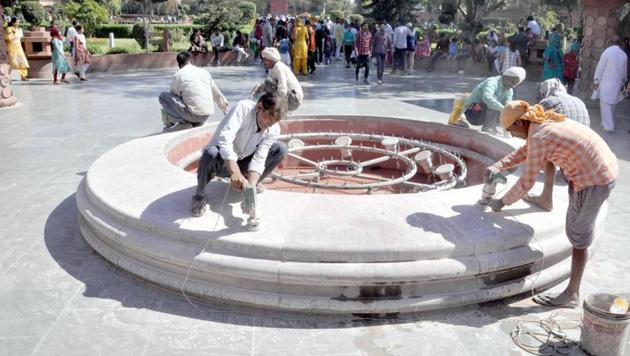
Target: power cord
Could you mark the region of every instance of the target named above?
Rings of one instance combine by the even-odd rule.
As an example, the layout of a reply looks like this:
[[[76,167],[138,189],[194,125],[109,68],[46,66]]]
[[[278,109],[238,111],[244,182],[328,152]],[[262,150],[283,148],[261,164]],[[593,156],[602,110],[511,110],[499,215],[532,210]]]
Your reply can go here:
[[[222,212],[230,189],[230,186],[228,182],[227,186],[226,191],[224,196],[214,225],[208,236],[207,240],[198,255],[204,252],[208,246],[212,237],[212,235],[215,231],[222,216]],[[185,290],[185,287],[189,279],[189,277],[195,262],[194,256],[188,268],[184,280],[180,289],[181,293],[190,305],[199,311],[206,312],[191,301]]]
[[[569,322],[575,322],[576,326],[562,328],[555,318],[558,314],[553,314],[544,319],[535,321],[518,321],[516,329],[510,332],[510,336],[515,344],[523,350],[531,354],[543,356],[562,355],[566,355],[570,354],[578,348],[581,343],[568,337],[566,330],[571,330],[580,329],[580,334],[583,330],[579,320],[566,320]]]

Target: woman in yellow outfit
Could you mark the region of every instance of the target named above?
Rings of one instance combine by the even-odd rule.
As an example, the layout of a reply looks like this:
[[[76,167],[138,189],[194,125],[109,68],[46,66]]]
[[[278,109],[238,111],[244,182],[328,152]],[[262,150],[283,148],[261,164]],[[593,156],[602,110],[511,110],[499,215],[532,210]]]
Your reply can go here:
[[[5,33],[5,40],[8,50],[9,63],[11,68],[19,71],[22,80],[26,82],[29,65],[21,45],[21,39],[23,35],[22,31],[19,27],[19,20],[14,16],[9,23]]]
[[[293,42],[293,70],[296,75],[301,71],[303,75],[307,75],[308,42],[309,36],[308,31],[304,25],[301,19],[296,19],[296,25],[293,30],[292,36]]]

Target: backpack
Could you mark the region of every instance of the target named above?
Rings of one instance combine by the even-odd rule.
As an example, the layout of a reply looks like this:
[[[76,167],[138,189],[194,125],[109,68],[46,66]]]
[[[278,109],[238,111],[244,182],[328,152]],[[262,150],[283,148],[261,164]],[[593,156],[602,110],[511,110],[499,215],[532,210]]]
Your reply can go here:
[[[570,52],[563,55],[563,60],[564,68],[563,75],[566,80],[571,80],[576,79],[578,70],[578,63],[577,54],[574,52]]]

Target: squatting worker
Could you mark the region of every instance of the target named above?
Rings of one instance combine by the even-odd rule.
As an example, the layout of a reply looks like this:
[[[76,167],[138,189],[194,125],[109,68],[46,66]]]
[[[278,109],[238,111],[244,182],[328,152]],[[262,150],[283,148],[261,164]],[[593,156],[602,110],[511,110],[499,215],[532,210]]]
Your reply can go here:
[[[285,144],[277,140],[280,133],[279,121],[286,118],[287,110],[286,99],[277,93],[266,93],[256,102],[249,100],[243,100],[237,103],[219,124],[210,142],[203,150],[197,173],[198,184],[195,194],[192,199],[191,211],[193,216],[200,216],[204,214],[206,209],[206,196],[204,189],[216,174],[226,170],[230,177],[230,183],[233,189],[242,191],[248,186],[256,187],[260,193],[263,188],[260,183],[282,161],[287,154],[287,148]]]
[[[525,167],[523,174],[513,187],[500,199],[491,199],[490,206],[496,211],[500,211],[504,206],[512,204],[525,196],[534,184],[540,169],[549,161],[560,168],[569,184],[569,203],[566,219],[566,233],[573,247],[570,279],[568,287],[557,296],[541,295],[534,297],[533,301],[544,306],[557,307],[565,306],[574,307],[579,304],[579,287],[587,260],[587,249],[593,241],[595,223],[600,208],[613,189],[618,173],[617,159],[601,137],[589,128],[551,110],[546,111],[539,105],[530,106],[526,101],[513,101],[504,108],[500,117],[501,125],[514,136],[526,140],[526,144],[487,169],[489,174],[507,170],[524,163]]]
[[[217,86],[214,82],[209,72],[190,63],[193,56],[188,52],[182,52],[177,55],[177,62],[180,69],[175,74],[172,79],[170,91],[161,93],[159,97],[159,101],[163,108],[163,113],[162,118],[165,128],[169,128],[176,125],[181,128],[188,128],[202,125],[214,111],[214,102],[225,114],[228,110],[228,102]]]
[[[303,101],[303,90],[298,80],[289,67],[281,61],[280,54],[276,48],[272,47],[266,47],[261,54],[265,67],[269,69],[269,73],[264,83],[256,85],[250,94],[254,97],[262,92],[277,92],[282,96],[286,98],[289,111],[297,110]]]
[[[497,132],[497,127],[500,114],[506,104],[512,100],[513,96],[513,89],[524,81],[526,77],[526,71],[521,67],[511,67],[505,71],[502,75],[488,78],[477,85],[473,90],[464,105],[466,121],[473,125],[482,125],[482,130],[493,134]]]
[[[553,78],[544,81],[539,84],[539,96],[541,100],[539,103],[545,111],[549,110],[553,110],[557,113],[565,116],[569,119],[584,125],[590,128],[590,119],[588,111],[583,101],[577,97],[568,94],[566,88],[558,78]],[[538,196],[528,194],[524,199],[548,211],[553,210],[553,204],[552,200],[555,177],[555,166],[549,161],[545,163],[544,172],[544,187],[542,193]]]

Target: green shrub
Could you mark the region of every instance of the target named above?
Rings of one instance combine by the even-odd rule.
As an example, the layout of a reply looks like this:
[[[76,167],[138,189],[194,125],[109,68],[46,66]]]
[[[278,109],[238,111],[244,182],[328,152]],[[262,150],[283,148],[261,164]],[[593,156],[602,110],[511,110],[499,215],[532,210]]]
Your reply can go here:
[[[187,39],[189,38],[192,33],[194,29],[202,29],[205,27],[201,25],[183,24],[155,24],[157,25],[153,25],[155,29],[155,31],[161,31],[166,28],[170,29],[172,33],[174,29],[181,30],[182,35]]]
[[[113,33],[115,38],[133,38],[133,32],[132,34],[133,25],[127,24],[105,24],[97,27],[94,36],[97,37],[104,37],[108,38],[110,32]]]
[[[349,17],[351,23],[358,23],[359,25],[363,23],[364,22],[364,18],[362,15],[358,14],[351,14]]]
[[[88,43],[87,46],[88,51],[92,54],[96,55],[100,54],[104,54],[103,53],[102,47],[99,46],[95,44]]]
[[[141,48],[146,48],[146,39],[145,24],[141,23],[137,23],[133,25],[132,32],[133,38],[137,41]],[[153,28],[150,24],[148,28],[149,33],[153,32]]]
[[[177,42],[189,42],[189,37],[191,36],[186,36],[183,29],[179,28],[172,28],[174,29],[169,29],[171,35],[171,39],[174,43]]]
[[[338,19],[343,18],[344,18],[344,14],[343,11],[339,10],[333,10],[331,11],[330,12],[330,17],[333,22],[337,22]]]
[[[47,19],[47,14],[44,8],[39,2],[35,1],[25,1],[20,4],[20,8],[23,16],[26,21],[30,23],[34,26],[44,25]]]
[[[110,48],[107,52],[107,54],[126,54],[130,53],[129,49],[122,47],[112,47],[114,48]]]

